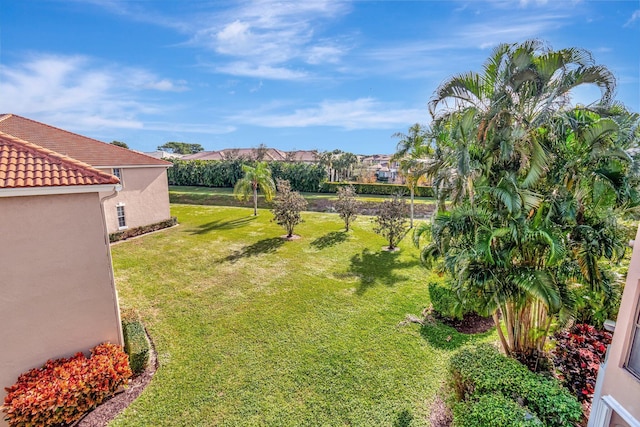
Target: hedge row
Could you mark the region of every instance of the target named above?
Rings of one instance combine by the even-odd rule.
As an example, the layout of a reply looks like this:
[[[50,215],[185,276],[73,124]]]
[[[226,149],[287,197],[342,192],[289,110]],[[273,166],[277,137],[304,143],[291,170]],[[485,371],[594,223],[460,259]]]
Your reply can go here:
[[[169,185],[219,187],[234,187],[237,181],[243,177],[242,164],[254,166],[255,162],[240,159],[219,161],[203,160],[178,160],[173,160],[173,167],[168,170]],[[278,162],[268,162],[274,180],[281,179],[289,181],[293,190],[303,192],[317,192],[321,183],[327,178],[325,166],[317,164]]]
[[[171,218],[160,222],[144,226],[132,228],[112,233],[108,236],[111,243],[145,234],[151,232],[171,227],[177,224],[177,217],[171,217]]]
[[[400,193],[405,195],[409,193],[409,191],[406,186],[395,184],[375,184],[331,182],[323,182],[320,186],[318,191],[322,193],[336,193],[338,188],[344,186],[351,185],[354,187],[357,194],[378,195],[392,195]],[[415,197],[433,197],[434,193],[432,187],[422,186],[418,186],[415,190]]]
[[[77,353],[74,357],[47,361],[43,367],[30,370],[19,377],[17,383],[5,389],[8,393],[1,410],[7,415],[5,419],[11,427],[42,426],[56,426],[69,424],[81,418],[85,412],[95,407],[116,392],[119,387],[126,384],[132,373],[129,367],[127,356],[120,346],[105,343],[97,346],[91,350],[91,356],[88,360],[83,353]]]
[[[454,407],[454,425],[459,427],[523,426],[527,425],[558,426],[571,426],[582,418],[581,404],[555,380],[543,377],[530,371],[520,363],[499,353],[495,347],[487,344],[477,346],[462,349],[452,357],[450,366],[455,394],[459,402]],[[505,407],[505,399],[511,402],[509,406],[522,408],[514,411],[511,417],[501,414]],[[490,419],[495,416],[505,419],[499,424],[494,424]]]
[[[134,374],[137,375],[144,372],[149,362],[150,354],[150,344],[143,326],[139,319],[123,319],[122,326],[123,324],[124,349],[129,358],[129,364]]]

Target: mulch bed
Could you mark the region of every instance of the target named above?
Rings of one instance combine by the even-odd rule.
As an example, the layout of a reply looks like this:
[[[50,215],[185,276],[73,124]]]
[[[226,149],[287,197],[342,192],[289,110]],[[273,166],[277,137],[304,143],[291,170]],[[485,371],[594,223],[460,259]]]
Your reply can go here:
[[[483,317],[473,313],[465,315],[461,320],[437,317],[439,321],[456,329],[458,332],[466,334],[474,334],[486,332],[495,326],[492,317]]]
[[[142,392],[152,379],[158,367],[156,352],[152,342],[151,344],[150,361],[149,365],[145,371],[131,380],[127,388],[122,392],[117,394],[94,409],[72,426],[74,427],[104,427],[132,403]]]

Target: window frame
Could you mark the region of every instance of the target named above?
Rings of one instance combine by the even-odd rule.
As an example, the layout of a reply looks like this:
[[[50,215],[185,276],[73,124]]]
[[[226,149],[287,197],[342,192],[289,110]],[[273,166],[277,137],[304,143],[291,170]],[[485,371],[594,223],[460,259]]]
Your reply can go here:
[[[122,168],[118,167],[116,168],[112,168],[112,175],[116,176],[120,181],[121,185],[123,183],[122,172]]]
[[[634,349],[634,344],[636,340],[640,340],[640,298],[636,302],[636,306],[632,325],[631,338],[629,342],[629,350],[627,356],[626,361],[624,365],[625,369],[638,380],[640,380],[640,365],[635,367],[630,366],[631,356]],[[640,352],[640,345],[637,350]],[[637,359],[640,360],[640,357]]]
[[[126,215],[125,204],[123,203],[118,203],[116,206],[116,219],[118,223],[118,230],[123,230],[128,229],[128,227],[126,221]]]

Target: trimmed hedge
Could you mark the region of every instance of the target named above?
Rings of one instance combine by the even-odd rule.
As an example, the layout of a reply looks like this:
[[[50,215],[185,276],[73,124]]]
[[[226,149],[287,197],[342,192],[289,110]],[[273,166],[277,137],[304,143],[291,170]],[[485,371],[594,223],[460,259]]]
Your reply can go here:
[[[128,354],[130,367],[134,374],[137,375],[144,372],[149,362],[150,354],[150,344],[143,326],[139,320],[128,320],[123,320],[124,351]]]
[[[177,224],[177,217],[171,217],[170,219],[156,223],[144,226],[132,228],[112,233],[108,236],[111,243],[123,240],[145,234],[162,229],[171,227]]]
[[[454,291],[449,287],[440,283],[432,282],[428,284],[428,289],[433,310],[442,317],[450,319],[462,319],[463,315],[467,314],[461,309],[461,305]]]
[[[569,426],[579,421],[582,416],[581,406],[577,400],[555,380],[543,377],[530,371],[523,365],[514,359],[509,358],[499,353],[495,347],[486,344],[475,347],[464,348],[451,357],[450,368],[453,380],[453,388],[458,400],[471,405],[485,395],[500,394],[505,398],[519,405],[523,405],[546,426]],[[459,415],[456,420],[454,412],[454,421],[456,426],[471,426],[478,427],[478,424],[465,424],[465,419]],[[512,424],[505,425],[521,426],[517,421]],[[485,408],[481,410],[485,412],[493,409]]]
[[[242,164],[254,166],[255,162],[242,159],[217,161],[207,160],[186,160],[174,159],[172,168],[168,169],[169,185],[218,187],[229,188],[234,187],[237,181],[243,177]],[[309,164],[297,162],[267,162],[274,180],[281,179],[289,181],[293,191],[303,192],[317,192],[321,184],[327,177],[325,166],[317,164]]]
[[[129,367],[127,356],[120,346],[104,343],[93,348],[89,360],[81,352],[72,357],[47,361],[43,367],[30,370],[19,377],[17,383],[6,389],[7,393],[2,410],[6,415],[5,419],[11,427],[44,426],[56,426],[70,424],[81,418],[84,413],[98,405],[117,391],[119,387],[126,385],[132,373]]]
[[[339,187],[352,185],[356,191],[357,194],[380,195],[408,194],[409,191],[406,186],[395,184],[373,184],[355,183],[323,182],[320,186],[318,191],[322,193],[335,193]],[[433,188],[428,186],[417,186],[414,193],[416,197],[433,197],[434,195]]]
[[[543,426],[542,422],[534,415],[521,406],[516,402],[498,393],[482,395],[476,400],[467,401],[456,404],[453,409],[454,417],[456,426],[482,427],[518,427]]]

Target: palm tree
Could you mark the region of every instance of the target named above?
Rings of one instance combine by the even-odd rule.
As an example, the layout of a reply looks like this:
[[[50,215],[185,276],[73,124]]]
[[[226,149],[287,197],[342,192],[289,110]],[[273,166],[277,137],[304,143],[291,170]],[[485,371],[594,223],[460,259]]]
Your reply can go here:
[[[257,216],[258,189],[263,192],[267,201],[271,201],[275,193],[275,185],[271,175],[271,172],[266,162],[258,162],[255,167],[243,164],[242,169],[244,173],[244,177],[236,182],[234,189],[234,194],[238,199],[246,201],[249,197],[249,195],[253,195],[254,207],[254,216]]]
[[[430,102],[430,111],[439,130],[435,158],[427,172],[433,176],[449,175],[452,209],[447,212],[439,211],[430,228],[420,227],[413,233],[415,242],[428,230],[433,240],[422,251],[424,261],[440,260],[453,279],[456,291],[464,297],[480,299],[486,313],[492,315],[505,352],[527,358],[541,351],[554,319],[565,320],[571,316],[573,306],[571,287],[575,282],[593,286],[609,280],[598,262],[603,258],[616,261],[623,252],[622,238],[615,220],[615,209],[622,205],[621,194],[630,189],[622,184],[631,164],[614,145],[619,129],[612,120],[600,117],[568,117],[571,90],[582,84],[594,84],[602,89],[600,105],[609,106],[615,87],[615,79],[605,67],[595,65],[588,51],[573,48],[554,51],[537,40],[516,44],[504,44],[497,47],[484,65],[483,73],[466,73],[452,77],[441,85]],[[500,326],[500,314],[506,327],[505,337]]]
[[[414,199],[415,189],[419,182],[426,172],[426,162],[432,153],[428,138],[428,129],[425,129],[421,124],[417,123],[410,127],[408,133],[404,134],[399,131],[391,136],[400,139],[397,145],[396,152],[391,158],[390,162],[398,162],[401,175],[405,178],[405,182],[410,192],[410,228],[414,227]]]

